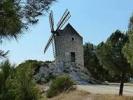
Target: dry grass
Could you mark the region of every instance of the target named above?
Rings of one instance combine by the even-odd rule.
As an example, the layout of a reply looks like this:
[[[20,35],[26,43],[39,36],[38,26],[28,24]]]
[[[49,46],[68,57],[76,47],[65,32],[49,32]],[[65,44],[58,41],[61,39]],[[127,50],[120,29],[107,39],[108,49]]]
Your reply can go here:
[[[45,90],[45,86],[44,85],[42,86],[38,86],[40,90],[41,95],[42,93],[42,98],[39,100],[133,100],[133,96],[124,96],[110,95],[106,95],[96,94],[92,94],[82,90],[81,92],[81,90],[77,90],[75,89],[68,92],[63,93],[55,97],[49,99],[47,98],[46,97],[44,90]]]
[[[133,100],[133,97],[127,96],[123,96],[109,95],[91,95],[91,97],[90,95],[91,99],[85,99],[88,100]]]
[[[87,92],[81,91],[70,91],[72,92],[64,93],[60,94],[60,95],[53,98],[47,100],[133,100],[133,97],[125,96],[123,96],[119,97],[121,96],[111,95],[94,95]]]
[[[87,100],[89,93],[88,92],[80,91],[73,91],[75,90],[72,91],[67,93],[63,93],[58,96],[57,96],[53,98],[47,100]]]

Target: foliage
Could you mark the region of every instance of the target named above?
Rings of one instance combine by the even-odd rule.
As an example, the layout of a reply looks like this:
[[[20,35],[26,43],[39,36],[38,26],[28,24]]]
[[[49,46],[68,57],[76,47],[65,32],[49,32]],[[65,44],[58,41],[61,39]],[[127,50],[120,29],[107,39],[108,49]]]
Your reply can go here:
[[[128,64],[126,59],[122,53],[122,49],[127,40],[128,40],[126,35],[122,34],[121,32],[117,30],[117,31],[110,36],[106,42],[107,43],[101,43],[97,48],[97,54],[101,64],[105,66],[104,67],[108,68],[114,71],[117,71],[118,73],[125,72],[123,73],[129,72],[130,68],[129,64]]]
[[[123,49],[123,53],[125,57],[126,57],[128,61],[131,65],[132,67],[133,65],[133,16],[130,18],[129,29],[127,32],[128,38],[129,39],[125,45]]]
[[[47,83],[51,80],[55,78],[55,77],[51,72],[48,76],[44,76],[44,74],[41,74],[39,73],[41,65],[42,66],[47,66],[48,68],[48,63],[52,63],[50,61],[42,62],[43,61],[31,60],[27,60],[18,65],[16,69],[18,70],[30,68],[32,70],[31,74],[33,78],[34,81],[39,84]]]
[[[104,44],[103,41],[97,48],[97,52],[98,58],[101,64],[106,68],[114,72],[115,73],[119,73],[120,77],[121,77],[120,82],[121,80],[120,91],[120,95],[122,95],[123,88],[125,80],[125,76],[131,72],[131,68],[128,62],[127,63],[127,59],[124,56],[122,52],[122,49],[127,41],[128,41],[128,39],[127,35],[126,35],[122,33],[118,30],[112,34],[107,40]]]
[[[94,46],[94,45],[90,43],[86,43],[84,46],[84,65],[95,79],[99,80],[104,81],[108,79],[109,75],[108,71],[104,68],[102,67],[104,66],[101,66],[98,59],[96,55],[96,46]]]
[[[28,68],[23,68],[15,70],[17,69],[13,67],[12,66],[9,62],[10,61],[6,61],[0,64],[1,69],[0,74],[0,100],[37,100],[39,99],[39,95],[38,91],[39,92],[35,85],[34,81],[33,83],[31,72],[32,74],[30,67]]]
[[[64,76],[60,76],[53,80],[48,91],[47,92],[47,97],[50,98],[57,95],[62,92],[67,90],[71,88],[73,84],[73,82],[70,78],[69,76],[63,75]]]
[[[12,0],[2,0],[0,3],[0,8],[1,6],[0,11],[1,11],[0,14],[0,24],[1,22],[0,27],[0,36],[1,38],[6,37],[16,37],[16,36],[21,30],[21,29],[23,26],[21,22],[21,20],[18,14],[16,13],[20,11],[18,10],[19,8],[14,5],[14,1]]]
[[[55,0],[1,0],[0,3],[0,24],[1,22],[0,27],[0,37],[15,37],[15,39],[17,35],[22,32],[22,30],[26,28],[27,29],[30,24],[34,24],[38,22],[38,21],[37,17],[41,15],[49,10],[50,6]]]
[[[8,78],[12,76],[13,67],[12,66],[9,62],[8,60],[6,61],[1,63],[0,66],[0,99],[3,100],[9,100],[10,99],[8,93],[8,89],[7,84]]]
[[[129,31],[133,30],[133,14],[130,18],[129,27],[128,26],[129,30]]]
[[[5,52],[1,50],[0,51],[0,58],[6,58],[6,57],[8,53],[8,52],[9,51]]]
[[[128,31],[128,34],[129,40],[125,45],[123,49],[123,53],[125,57],[126,57],[128,61],[131,65],[132,67],[133,65],[133,45],[132,47],[133,41],[133,31]]]
[[[47,12],[48,12],[49,9],[51,5],[55,0],[0,0],[0,42],[4,41],[3,40],[3,39],[8,38],[8,39],[13,38],[17,39],[18,36],[23,33],[24,30],[28,29],[29,26],[33,24],[36,24],[38,21],[38,16],[40,16]],[[5,54],[1,49],[0,51],[0,57],[4,57],[2,56],[8,53],[5,52]]]
[[[119,82],[120,78],[121,78],[119,74],[120,73],[116,73],[111,70],[108,69],[99,63],[99,60],[97,56],[98,56],[96,53],[97,46],[94,45],[90,43],[86,43],[84,46],[84,64],[85,66],[94,78],[101,81],[117,82]],[[128,74],[125,79],[128,81],[129,77]],[[99,46],[103,44],[102,42],[101,44],[97,45]]]
[[[35,83],[33,82],[32,75],[33,71],[32,73],[33,69],[32,71],[31,67],[26,66],[22,66],[24,67],[18,70],[17,71],[17,77],[18,89],[17,87],[18,94],[16,98],[18,100],[38,100],[38,91],[35,86]]]
[[[32,71],[33,73],[31,74],[35,74],[39,71],[38,70],[43,63],[42,61],[32,60],[26,60],[26,61],[22,63],[17,66],[17,69],[25,69],[29,68],[33,70]]]

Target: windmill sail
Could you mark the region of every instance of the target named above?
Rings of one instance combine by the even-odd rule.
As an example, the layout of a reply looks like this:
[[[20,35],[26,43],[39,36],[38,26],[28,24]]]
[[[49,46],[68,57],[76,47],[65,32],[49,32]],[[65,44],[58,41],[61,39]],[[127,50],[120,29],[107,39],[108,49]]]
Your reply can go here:
[[[49,39],[46,45],[44,51],[44,55],[51,44],[53,45],[53,50],[54,56],[55,58],[55,41],[54,40],[56,35],[57,37],[57,31],[61,29],[63,26],[68,20],[71,16],[69,11],[67,10],[66,10],[60,20],[57,25],[57,29],[55,31],[54,28],[54,24],[53,11],[50,12],[49,19],[50,26],[52,34]]]
[[[68,10],[67,8],[66,10],[59,21],[57,25],[57,28],[61,23],[62,21],[69,11]]]
[[[53,11],[51,11],[49,16],[49,20],[51,31],[52,32],[54,32],[54,22],[53,15]],[[52,34],[49,39],[45,47],[44,52],[45,54],[48,48],[52,42],[52,41],[54,38],[54,33],[52,33]]]
[[[64,20],[61,25],[60,24],[59,30],[64,26],[71,16],[70,13]]]
[[[52,34],[49,39],[46,45],[44,50],[44,54],[45,54],[48,48],[52,42],[53,38],[54,38],[54,34]]]
[[[54,30],[54,21],[53,16],[53,12],[52,10],[49,16],[49,20],[51,31],[52,33]]]
[[[66,10],[61,19],[57,25],[57,29],[55,30],[58,30],[62,28],[62,27],[68,20],[71,16],[69,11],[67,10]]]

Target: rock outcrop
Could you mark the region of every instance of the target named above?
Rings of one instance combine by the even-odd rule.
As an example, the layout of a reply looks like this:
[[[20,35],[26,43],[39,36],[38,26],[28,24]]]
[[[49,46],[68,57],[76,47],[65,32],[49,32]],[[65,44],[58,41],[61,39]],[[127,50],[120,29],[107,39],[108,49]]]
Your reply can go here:
[[[66,74],[70,76],[73,81],[77,84],[95,84],[98,82],[92,78],[89,72],[85,68],[80,66],[73,63],[69,64],[71,63],[57,63],[59,64],[55,63],[57,64],[53,63],[50,63],[46,64],[47,63],[43,64],[37,69],[35,74],[34,77],[35,80],[40,83],[45,83],[49,81],[50,79],[60,75]]]

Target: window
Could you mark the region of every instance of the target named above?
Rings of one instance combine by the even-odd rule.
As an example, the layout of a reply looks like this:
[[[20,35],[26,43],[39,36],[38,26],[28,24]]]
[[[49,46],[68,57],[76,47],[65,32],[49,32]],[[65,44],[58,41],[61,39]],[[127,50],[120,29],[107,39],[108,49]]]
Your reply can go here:
[[[74,38],[72,36],[72,41],[74,41]]]
[[[71,62],[75,62],[75,52],[71,52]]]

